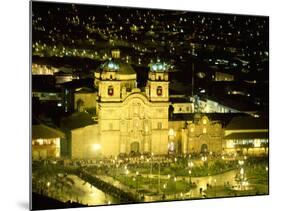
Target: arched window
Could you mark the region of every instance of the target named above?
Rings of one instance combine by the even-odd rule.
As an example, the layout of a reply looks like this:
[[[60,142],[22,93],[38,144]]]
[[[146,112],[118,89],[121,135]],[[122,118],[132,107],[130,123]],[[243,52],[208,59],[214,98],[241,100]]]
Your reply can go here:
[[[161,96],[162,94],[162,88],[163,87],[159,86],[157,88],[157,96]]]
[[[113,86],[110,85],[108,88],[108,94],[109,96],[113,96],[114,95],[114,91]]]

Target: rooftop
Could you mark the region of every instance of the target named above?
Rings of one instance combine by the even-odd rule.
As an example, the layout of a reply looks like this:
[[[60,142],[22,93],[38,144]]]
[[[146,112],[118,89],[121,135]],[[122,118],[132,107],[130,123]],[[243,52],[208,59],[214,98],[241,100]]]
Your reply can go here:
[[[63,128],[67,130],[71,130],[88,126],[89,125],[95,124],[97,123],[93,120],[91,115],[85,112],[76,112],[69,116],[63,119],[62,119],[61,123],[62,127]]]
[[[250,117],[246,116],[248,117],[234,117],[226,127],[226,130],[240,130],[257,129],[268,129],[269,127],[269,122],[268,118],[258,118]]]
[[[232,133],[224,137],[224,139],[257,139],[255,138],[262,139],[268,139],[269,137],[269,133],[267,132],[243,132],[241,133]]]
[[[42,139],[59,138],[64,138],[64,133],[59,130],[52,128],[42,124],[32,125],[32,139]]]
[[[110,59],[105,62],[98,67],[97,71],[103,71],[101,70],[110,71],[119,72],[117,73],[127,75],[136,74],[136,72],[135,71],[130,64],[122,62],[120,59]]]

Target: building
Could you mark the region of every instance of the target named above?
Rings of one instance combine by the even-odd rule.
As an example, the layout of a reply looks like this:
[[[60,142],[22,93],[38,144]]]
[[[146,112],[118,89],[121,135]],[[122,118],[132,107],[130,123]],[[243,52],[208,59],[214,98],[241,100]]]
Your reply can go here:
[[[98,89],[96,104],[96,116],[92,118],[92,122],[88,121],[87,124],[72,126],[67,126],[67,124],[78,124],[84,121],[77,119],[67,119],[63,120],[62,128],[67,128],[69,132],[67,136],[70,143],[70,157],[75,158],[83,158],[95,157],[96,155],[107,156],[116,156],[121,154],[133,155],[149,153],[160,154],[167,154],[168,150],[168,135],[169,127],[168,123],[169,95],[168,65],[160,63],[153,64],[150,69],[146,86],[143,90],[137,88],[136,78],[136,74],[132,67],[128,64],[124,63],[117,59],[108,60],[98,68],[95,73],[95,84]]]
[[[95,144],[99,142],[99,126],[95,120],[94,122],[93,116],[86,112],[76,112],[61,120],[61,127],[66,135],[66,140],[62,142],[63,149],[62,154],[63,156],[68,157],[72,159],[77,159],[94,158],[100,152],[97,150],[95,150]]]
[[[176,95],[172,95],[174,96],[170,96],[169,102],[170,100],[172,107],[172,113],[175,114],[193,113],[194,113],[194,103],[190,101],[191,100],[185,97],[186,96]]]
[[[53,74],[59,71],[57,68],[51,66],[40,64],[32,63],[32,75],[55,75]]]
[[[128,64],[125,66],[119,61],[112,60],[102,65],[95,77],[99,81],[98,85],[99,93],[98,91],[97,110],[99,127],[101,152],[104,156],[124,154],[137,154],[142,153],[167,154],[168,142],[168,110],[169,106],[168,71],[166,64],[158,63],[152,65],[148,74],[148,80],[144,92],[136,87],[136,74]]]
[[[233,137],[227,137],[234,133],[229,125],[224,133],[224,126],[221,121],[216,121],[215,118],[210,118],[206,115],[197,114],[193,115],[195,109],[193,103],[183,96],[170,98],[169,91],[169,65],[159,62],[150,65],[147,82],[145,86],[140,88],[137,85],[137,75],[131,65],[124,63],[119,58],[113,58],[103,63],[94,73],[95,79],[93,83],[97,92],[87,95],[81,90],[74,89],[74,98],[75,110],[78,111],[62,121],[62,127],[65,131],[67,137],[67,141],[65,145],[68,148],[67,153],[72,159],[90,159],[99,156],[112,157],[110,156],[149,154],[162,155],[172,154],[209,153],[220,154],[224,152],[231,151],[231,143]],[[209,112],[218,113],[238,114],[236,110],[232,110],[217,103],[209,100],[207,104]],[[95,113],[88,112],[85,108],[86,103],[90,107],[96,108]],[[254,125],[253,131],[257,132],[258,128]],[[193,118],[187,118],[188,115]]]
[[[225,152],[229,153],[248,154],[267,154],[268,152],[269,135],[268,126],[268,119],[260,117],[261,118],[247,117],[234,117],[226,127],[225,130],[224,143],[225,141]]]
[[[48,159],[53,158],[59,158],[60,156],[60,143],[61,139],[65,137],[64,133],[56,129],[47,126],[43,124],[39,124],[35,125],[32,125],[32,160]]]
[[[186,154],[187,153],[211,153],[209,152],[220,154],[222,151],[224,146],[223,139],[223,129],[221,123],[218,121],[212,121],[206,116],[201,116],[200,114],[196,114],[193,122],[189,122],[186,127],[182,129],[182,153]]]
[[[229,73],[222,72],[216,71],[214,75],[212,77],[214,81],[234,81],[234,75],[233,75]]]
[[[85,87],[80,87],[82,88],[77,88],[74,93],[74,110],[77,111],[91,110],[95,112],[96,108],[96,102],[97,92],[92,89]]]

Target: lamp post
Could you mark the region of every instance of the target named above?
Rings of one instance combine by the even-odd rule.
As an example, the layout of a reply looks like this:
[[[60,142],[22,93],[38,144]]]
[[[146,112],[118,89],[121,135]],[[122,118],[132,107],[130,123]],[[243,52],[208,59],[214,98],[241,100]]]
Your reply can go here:
[[[192,161],[189,160],[188,163],[188,167],[189,171],[188,169],[189,177],[189,184],[191,187],[191,175],[192,171],[191,170],[194,165]]]
[[[152,167],[153,157],[154,153],[152,151],[151,155],[150,162],[151,160],[150,165],[151,163],[150,168],[150,178],[149,183],[151,187],[152,173]]]
[[[160,162],[158,162],[159,169],[158,170],[158,194],[160,190]]]
[[[176,176],[174,177],[175,187],[174,197],[176,200],[176,195],[177,185],[176,184],[177,180]]]
[[[167,186],[166,182],[164,185],[163,183],[163,187],[164,197],[166,192],[165,191],[167,187]]]
[[[138,180],[139,172],[137,170],[136,175],[136,191],[138,194]]]
[[[125,166],[125,171],[126,179],[128,182],[129,169],[128,171],[127,166]]]
[[[215,189],[215,198],[216,196],[216,181],[217,183],[216,179],[214,179]]]
[[[205,166],[207,166],[207,156],[204,156],[201,158]]]
[[[243,166],[245,162],[244,161],[244,160],[239,160],[238,163],[240,167],[239,178],[241,190],[243,189],[244,175],[244,170]],[[243,158],[245,159],[245,157]]]
[[[191,175],[192,171],[190,170],[188,171],[189,175],[189,186],[191,189]]]

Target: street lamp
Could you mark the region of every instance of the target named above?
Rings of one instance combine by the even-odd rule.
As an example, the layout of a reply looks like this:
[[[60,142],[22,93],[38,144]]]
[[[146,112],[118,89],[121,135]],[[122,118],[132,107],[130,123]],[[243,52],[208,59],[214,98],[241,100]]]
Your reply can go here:
[[[191,175],[192,171],[190,170],[188,171],[189,175],[189,184],[191,188]]]
[[[151,187],[152,173],[152,167],[153,157],[154,153],[153,152],[151,153],[150,162],[151,160],[150,165],[151,163],[150,168],[150,179],[149,182]]]
[[[136,190],[138,194],[138,179],[139,173],[140,172],[136,171]]]
[[[176,197],[177,185],[176,186],[177,182],[176,184],[177,180],[176,176],[174,178],[175,186],[175,190],[174,194],[175,192],[174,197],[176,200]]]
[[[163,190],[165,196],[165,191],[167,187],[167,186],[166,182],[164,185],[163,183]]]
[[[201,158],[205,166],[207,165],[207,156],[204,156]]]
[[[158,170],[158,194],[160,190],[160,162],[158,162],[159,169]]]
[[[216,196],[216,184],[217,180],[215,179],[214,178],[215,188],[215,198]]]

